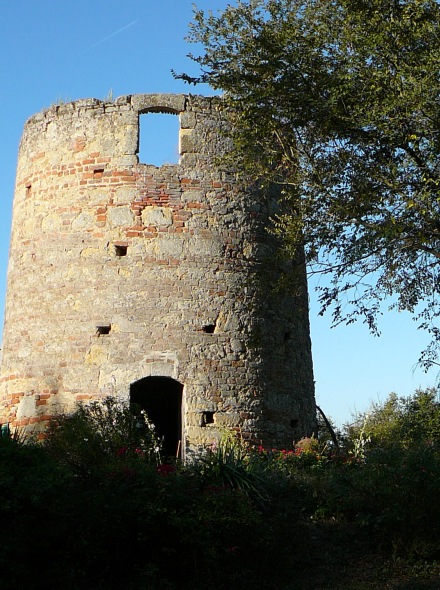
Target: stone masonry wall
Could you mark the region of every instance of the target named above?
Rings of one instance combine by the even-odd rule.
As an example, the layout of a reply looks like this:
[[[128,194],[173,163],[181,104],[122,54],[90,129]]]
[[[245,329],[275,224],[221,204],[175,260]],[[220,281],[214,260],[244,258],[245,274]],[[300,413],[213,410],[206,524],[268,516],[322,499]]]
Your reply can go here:
[[[26,124],[20,147],[14,203],[0,388],[1,422],[42,432],[46,421],[56,412],[73,410],[76,401],[96,399],[111,395],[129,397],[130,385],[148,376],[171,377],[183,385],[182,436],[185,449],[194,449],[212,443],[223,427],[240,428],[244,435],[266,445],[284,446],[313,431],[315,412],[305,273],[298,274],[296,290],[275,293],[269,287],[278,274],[274,256],[276,245],[265,229],[274,204],[268,196],[241,189],[232,176],[218,170],[215,157],[228,147],[222,135],[221,100],[181,95],[135,95],[122,97],[108,104],[92,98],[54,107],[32,117]],[[139,114],[149,112],[173,112],[180,118],[180,164],[157,167],[138,163]],[[264,269],[266,260],[272,261],[269,276]]]

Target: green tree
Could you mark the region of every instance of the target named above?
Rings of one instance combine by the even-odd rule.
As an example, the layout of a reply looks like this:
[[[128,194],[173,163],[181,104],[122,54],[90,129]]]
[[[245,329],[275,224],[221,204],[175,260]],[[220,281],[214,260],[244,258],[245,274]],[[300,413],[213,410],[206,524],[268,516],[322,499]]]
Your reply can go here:
[[[282,235],[288,255],[303,244],[311,272],[327,273],[331,280],[319,291],[322,312],[331,307],[335,324],[363,319],[374,333],[378,331],[377,322],[384,300],[395,309],[409,311],[432,339],[418,361],[426,368],[437,363],[440,332],[436,322],[440,312],[439,300],[440,216],[440,7],[436,0],[246,0],[217,14],[196,10],[188,39],[204,47],[200,55],[189,55],[202,69],[199,78],[180,75],[189,82],[206,83],[223,92],[222,101],[231,114],[231,131],[235,149],[231,156],[242,175],[263,186],[279,184],[288,212],[274,219],[274,229]]]
[[[432,387],[425,390],[419,389],[412,396],[406,397],[398,397],[395,393],[391,393],[383,403],[373,404],[367,412],[356,415],[354,422],[346,427],[348,439],[352,441],[358,439],[361,431],[369,441],[369,448],[396,446],[409,448],[428,444],[439,448],[440,440],[440,403],[438,399],[438,391]]]

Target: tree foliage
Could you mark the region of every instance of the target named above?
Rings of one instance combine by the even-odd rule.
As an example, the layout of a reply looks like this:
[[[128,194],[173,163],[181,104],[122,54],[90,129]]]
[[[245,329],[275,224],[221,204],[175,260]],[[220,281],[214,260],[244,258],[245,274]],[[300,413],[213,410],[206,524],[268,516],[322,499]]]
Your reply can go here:
[[[346,427],[348,438],[351,442],[358,438],[361,430],[368,439],[370,448],[397,446],[406,448],[427,445],[440,447],[440,403],[438,399],[438,393],[433,387],[425,390],[419,389],[412,396],[406,397],[399,397],[394,393],[390,394],[384,403],[373,404],[369,410],[356,416],[353,424]]]
[[[216,15],[196,9],[188,40],[202,45],[201,55],[189,55],[202,68],[200,78],[186,80],[207,83],[224,92],[223,100],[231,115],[235,163],[241,172],[263,185],[279,184],[289,212],[275,220],[276,231],[283,235],[287,253],[303,244],[311,271],[327,274],[332,278],[320,292],[322,311],[331,306],[335,323],[363,318],[374,332],[385,299],[395,309],[408,311],[433,338],[419,360],[426,369],[436,361],[440,330],[435,323],[439,315],[440,201],[440,4],[434,0],[244,0]]]

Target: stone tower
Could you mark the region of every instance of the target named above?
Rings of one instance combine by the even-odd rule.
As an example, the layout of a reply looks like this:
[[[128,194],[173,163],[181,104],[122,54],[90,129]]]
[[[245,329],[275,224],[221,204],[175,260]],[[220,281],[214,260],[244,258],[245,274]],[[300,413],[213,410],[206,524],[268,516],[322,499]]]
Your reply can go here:
[[[167,453],[190,451],[211,443],[224,427],[238,429],[249,439],[270,446],[285,446],[313,431],[315,418],[314,390],[308,317],[308,299],[304,268],[296,269],[295,288],[273,289],[279,272],[291,272],[275,260],[276,243],[266,229],[276,201],[267,195],[237,186],[232,175],[218,169],[218,155],[228,149],[222,129],[221,100],[196,96],[151,94],[124,96],[112,102],[87,99],[53,107],[28,119],[20,146],[14,203],[0,389],[1,422],[42,432],[50,415],[73,409],[76,401],[118,396],[138,403],[147,410],[165,440]],[[152,112],[179,116],[179,164],[158,166],[138,162],[139,117]]]

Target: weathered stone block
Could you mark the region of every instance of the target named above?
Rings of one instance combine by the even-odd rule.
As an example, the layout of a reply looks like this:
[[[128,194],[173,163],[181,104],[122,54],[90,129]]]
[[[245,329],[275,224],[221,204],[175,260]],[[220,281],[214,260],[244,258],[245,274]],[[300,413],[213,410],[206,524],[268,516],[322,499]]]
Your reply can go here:
[[[148,226],[160,226],[167,227],[172,225],[172,210],[169,208],[152,206],[144,209],[142,213],[142,219],[143,225]]]

